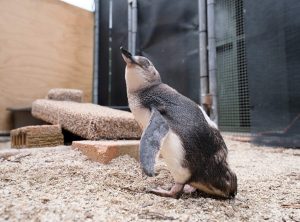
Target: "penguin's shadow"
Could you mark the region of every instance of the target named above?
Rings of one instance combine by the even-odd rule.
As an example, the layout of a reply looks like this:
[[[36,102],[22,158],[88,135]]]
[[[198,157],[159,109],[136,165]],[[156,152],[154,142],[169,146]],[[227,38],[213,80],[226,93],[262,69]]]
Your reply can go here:
[[[208,199],[212,199],[222,201],[234,201],[234,199],[230,199],[223,197],[211,195],[203,192],[199,190],[197,190],[191,193],[183,193],[181,197],[179,198],[182,199],[186,200],[189,199],[197,199],[201,198]]]

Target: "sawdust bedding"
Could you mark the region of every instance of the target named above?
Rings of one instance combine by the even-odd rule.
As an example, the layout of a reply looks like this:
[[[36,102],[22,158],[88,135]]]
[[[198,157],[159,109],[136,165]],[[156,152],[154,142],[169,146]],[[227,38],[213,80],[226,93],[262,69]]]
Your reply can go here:
[[[157,168],[158,176],[151,178],[143,176],[138,163],[126,155],[113,161],[108,166],[87,160],[80,152],[73,150],[69,147],[61,147],[35,150],[0,159],[0,221],[147,221],[151,220],[158,221],[258,221],[266,220],[273,221],[300,221],[300,150],[294,150],[278,148],[257,147],[249,144],[228,140],[226,141],[230,150],[229,155],[230,162],[238,177],[238,194],[235,200],[218,200],[205,197],[200,193],[189,195],[185,194],[178,200],[160,197],[147,193],[147,189],[159,186],[166,188],[171,188],[173,181],[163,162],[159,162]]]

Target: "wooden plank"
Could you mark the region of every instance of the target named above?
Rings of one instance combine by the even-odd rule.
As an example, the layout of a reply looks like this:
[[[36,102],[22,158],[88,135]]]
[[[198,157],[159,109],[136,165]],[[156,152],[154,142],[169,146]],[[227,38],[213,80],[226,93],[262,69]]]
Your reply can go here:
[[[23,106],[29,106],[36,98],[44,98],[47,94],[48,90],[52,88],[76,88],[84,91],[84,102],[91,102],[92,88],[93,38],[93,13],[84,10],[65,3],[58,0],[10,0],[8,1],[0,1],[0,101],[0,131],[6,131],[11,129],[11,122],[8,111],[6,111],[6,107]]]

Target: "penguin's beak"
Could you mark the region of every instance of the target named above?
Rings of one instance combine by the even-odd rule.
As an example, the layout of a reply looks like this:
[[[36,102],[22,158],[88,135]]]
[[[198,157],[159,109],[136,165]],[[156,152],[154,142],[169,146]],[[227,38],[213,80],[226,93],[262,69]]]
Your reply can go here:
[[[125,49],[121,46],[120,49],[121,53],[123,58],[126,63],[132,63],[138,65],[139,65],[130,52]]]
[[[131,59],[132,58],[132,54],[121,46],[120,48],[122,55],[124,55],[126,58]]]

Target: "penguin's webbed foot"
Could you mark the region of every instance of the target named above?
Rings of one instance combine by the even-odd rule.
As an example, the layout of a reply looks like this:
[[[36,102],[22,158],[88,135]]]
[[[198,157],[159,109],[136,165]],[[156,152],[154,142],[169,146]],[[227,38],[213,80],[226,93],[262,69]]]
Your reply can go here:
[[[183,190],[184,193],[189,194],[194,193],[197,189],[194,187],[188,184],[185,184]]]
[[[165,190],[159,187],[160,188],[155,189],[151,189],[149,192],[159,196],[165,197],[169,197],[177,199],[180,198],[180,197],[182,194],[184,186],[184,184],[176,183],[175,182],[175,186],[174,184],[170,191]]]

